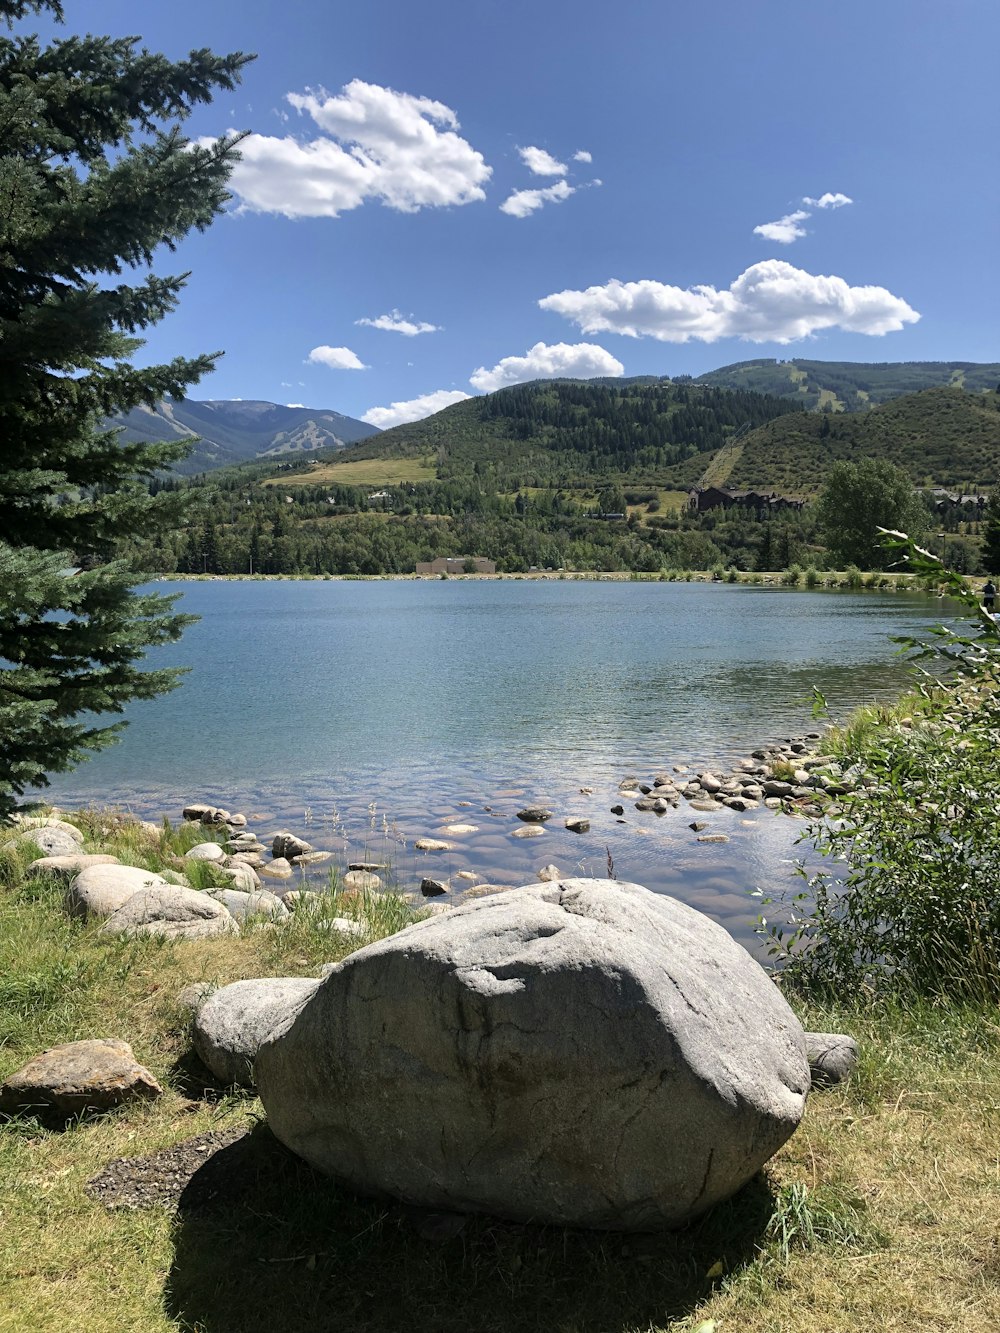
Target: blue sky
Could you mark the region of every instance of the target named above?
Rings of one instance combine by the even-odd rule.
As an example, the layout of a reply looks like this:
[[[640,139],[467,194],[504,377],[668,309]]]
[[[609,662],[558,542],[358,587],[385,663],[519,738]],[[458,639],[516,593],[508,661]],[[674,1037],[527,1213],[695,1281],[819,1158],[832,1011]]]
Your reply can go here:
[[[66,1],[67,29],[140,35],[146,44],[176,57],[194,46],[257,52],[240,89],[190,118],[191,137],[250,130],[230,215],[159,262],[160,271],[193,270],[179,311],[150,333],[144,359],[225,348],[225,356],[194,397],[257,398],[336,409],[384,426],[425,413],[459,397],[542,374],[693,374],[739,360],[774,356],[867,361],[1000,359],[997,339],[1000,7],[995,0],[840,0],[836,5],[812,0],[371,0],[354,6],[321,0]]]

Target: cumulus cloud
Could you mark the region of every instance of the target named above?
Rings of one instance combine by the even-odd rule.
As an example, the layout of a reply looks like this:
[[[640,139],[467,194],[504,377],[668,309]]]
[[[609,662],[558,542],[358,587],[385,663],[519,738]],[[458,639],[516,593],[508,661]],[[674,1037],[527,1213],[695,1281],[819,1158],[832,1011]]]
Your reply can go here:
[[[548,202],[563,202],[577,191],[564,180],[560,180],[554,186],[538,189],[526,189],[513,192],[500,206],[500,211],[516,218],[524,218],[542,207]]]
[[[879,286],[850,286],[842,277],[814,275],[775,258],[752,265],[725,290],[706,285],[685,289],[650,280],[623,283],[615,278],[604,285],[552,294],[539,301],[540,308],[566,316],[585,333],[612,332],[632,337],[648,336],[664,342],[685,343],[693,339],[710,343],[729,336],[756,343],[771,342],[785,344],[829,328],[870,335],[883,335],[921,318],[905,301]]]
[[[243,210],[276,213],[289,217],[336,217],[371,200],[401,212],[415,212],[422,208],[466,204],[485,199],[484,185],[493,173],[482,157],[458,132],[459,123],[453,110],[442,103],[354,79],[337,96],[311,91],[286,94],[287,102],[321,131],[320,136],[308,139],[251,134],[240,144],[241,157],[229,182]]]
[[[573,160],[579,162],[589,164],[592,162],[592,153],[586,150],[579,150],[573,156]]]
[[[321,345],[312,349],[308,354],[307,361],[314,364],[319,364],[335,370],[363,370],[368,368],[351,349],[343,346],[339,347]]]
[[[411,400],[394,402],[388,407],[375,407],[362,414],[361,420],[382,429],[422,419],[435,413],[450,405],[467,399],[472,396],[460,390],[447,390],[441,389]]]
[[[386,331],[396,332],[408,337],[413,337],[421,334],[439,331],[441,327],[430,323],[405,318],[398,309],[394,309],[387,314],[380,315],[374,319],[364,318],[354,321],[357,325],[370,327]]]
[[[830,208],[834,209],[854,203],[851,198],[842,193],[832,193],[828,192],[817,198],[803,197],[802,203],[823,209]]]
[[[524,163],[533,174],[544,176],[564,176],[567,172],[567,166],[543,149],[533,146],[518,147],[518,151]]]
[[[754,233],[766,239],[783,244],[789,244],[807,234],[805,229],[800,224],[812,215],[807,211],[798,210],[784,216],[777,221],[758,225],[753,229]]]
[[[588,378],[596,376],[618,377],[624,374],[624,365],[600,346],[588,343],[547,345],[539,341],[523,356],[507,356],[488,371],[484,366],[477,369],[469,379],[473,387],[483,392],[491,392],[507,385],[543,378]]]

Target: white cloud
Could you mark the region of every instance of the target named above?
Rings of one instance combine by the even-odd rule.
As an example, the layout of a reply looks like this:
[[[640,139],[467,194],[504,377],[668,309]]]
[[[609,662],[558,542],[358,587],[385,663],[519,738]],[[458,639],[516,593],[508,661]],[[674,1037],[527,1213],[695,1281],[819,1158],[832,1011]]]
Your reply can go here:
[[[374,319],[364,318],[354,321],[357,325],[370,327],[382,330],[395,332],[411,337],[440,330],[440,326],[425,322],[415,322],[402,316],[400,310],[394,309],[387,314],[381,315]]]
[[[311,119],[323,134],[310,140],[252,134],[240,143],[241,161],[236,165],[229,183],[245,210],[276,213],[289,217],[335,217],[372,199],[398,211],[413,212],[425,207],[469,204],[486,198],[483,186],[493,173],[481,154],[456,132],[460,127],[454,111],[442,103],[354,79],[336,96],[311,91],[286,94],[288,104]]]
[[[830,208],[834,209],[854,203],[851,198],[842,193],[833,193],[827,192],[818,198],[804,197],[802,203],[823,209]]]
[[[554,157],[545,150],[534,146],[518,147],[518,151],[524,163],[533,174],[544,176],[564,176],[568,169],[566,165]]]
[[[375,407],[364,413],[360,419],[365,422],[383,429],[425,418],[455,403],[469,399],[471,395],[459,390],[447,390],[441,389],[408,401],[393,402],[390,407]]]
[[[772,241],[784,244],[789,244],[807,234],[805,229],[800,224],[812,215],[806,211],[798,210],[784,216],[777,221],[758,225],[753,229],[754,233]]]
[[[352,350],[346,347],[334,347],[326,345],[322,345],[314,348],[310,351],[307,359],[309,363],[320,364],[334,370],[363,370],[367,368]]]
[[[592,162],[592,153],[586,150],[580,150],[573,155],[573,160],[579,162],[588,164]]]
[[[538,209],[542,208],[546,202],[562,202],[576,192],[574,187],[569,186],[566,181],[561,180],[552,186],[540,189],[514,191],[500,206],[500,211],[517,218],[525,218]]]
[[[787,343],[829,328],[876,336],[897,330],[921,317],[907,303],[884,288],[875,286],[850,286],[842,277],[811,274],[774,258],[752,265],[725,290],[706,285],[685,289],[650,280],[626,283],[616,280],[580,291],[568,290],[540,299],[540,308],[563,315],[586,333],[612,332],[633,337],[648,336],[664,342],[685,343],[693,339],[710,343],[729,336],[749,341]]]
[[[504,386],[540,378],[588,378],[596,376],[618,377],[624,374],[624,365],[600,346],[588,343],[547,345],[539,341],[523,356],[506,356],[489,371],[484,367],[478,368],[469,379],[473,387],[483,392],[491,392]]]

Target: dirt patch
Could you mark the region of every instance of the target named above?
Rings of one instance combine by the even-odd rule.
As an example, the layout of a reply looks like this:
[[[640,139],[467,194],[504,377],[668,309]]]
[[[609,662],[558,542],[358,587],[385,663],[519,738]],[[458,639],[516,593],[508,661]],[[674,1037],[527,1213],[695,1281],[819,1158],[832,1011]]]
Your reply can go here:
[[[147,1156],[114,1160],[86,1184],[87,1193],[109,1209],[178,1208],[183,1193],[185,1206],[205,1206],[214,1201],[220,1192],[219,1172],[202,1170],[217,1153],[249,1137],[246,1127],[213,1131],[184,1141],[169,1148]],[[200,1171],[198,1182],[192,1180]]]

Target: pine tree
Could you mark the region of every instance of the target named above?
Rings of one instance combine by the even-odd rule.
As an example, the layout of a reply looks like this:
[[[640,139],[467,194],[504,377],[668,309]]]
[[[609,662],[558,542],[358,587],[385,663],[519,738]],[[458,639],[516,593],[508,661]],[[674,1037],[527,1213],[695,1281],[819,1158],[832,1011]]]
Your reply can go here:
[[[25,789],[45,785],[45,773],[65,770],[115,738],[122,725],[100,726],[95,715],[120,713],[127,701],[151,697],[176,684],[177,671],[139,669],[145,649],[176,639],[189,618],[174,612],[173,599],[135,592],[136,574],[116,552],[127,534],[156,535],[177,522],[177,491],[149,492],[147,480],[186,452],[181,444],[125,445],[101,425],[110,414],[183,393],[213,366],[213,354],[138,370],[129,361],[142,341],[134,335],[172,311],[187,275],[161,276],[151,272],[155,251],[172,247],[191,230],[203,230],[222,209],[239,136],[200,146],[185,141],[178,124],[196,104],[210,101],[215,89],[233,89],[249,56],[195,51],[178,63],[139,48],[136,40],[69,36],[45,46],[34,36],[0,36],[0,819],[10,814]],[[64,20],[59,0],[0,0],[0,34],[31,11]]]

